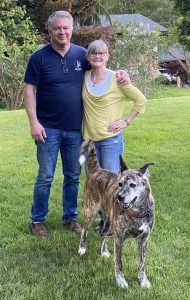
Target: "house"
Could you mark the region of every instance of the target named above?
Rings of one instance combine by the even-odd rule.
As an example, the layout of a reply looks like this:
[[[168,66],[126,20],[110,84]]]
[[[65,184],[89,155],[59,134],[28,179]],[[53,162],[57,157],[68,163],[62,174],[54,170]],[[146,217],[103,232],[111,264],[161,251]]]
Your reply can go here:
[[[168,53],[162,53],[160,56],[160,61],[163,63],[167,63],[179,60],[185,61],[186,58],[185,57],[184,51],[182,47],[178,46],[173,45],[175,46],[170,47],[167,52]]]
[[[168,29],[165,27],[156,22],[155,22],[148,18],[140,14],[113,14],[115,15],[110,15],[110,19],[112,24],[115,22],[119,22],[122,26],[124,26],[131,23],[132,24],[143,24],[143,26],[147,26],[150,30],[153,29],[157,28],[161,33],[167,33]],[[105,27],[110,25],[110,23],[108,19],[104,16],[100,16],[100,21],[101,25]]]
[[[182,47],[173,45],[174,46],[170,47],[166,53],[161,53],[160,56],[160,64],[162,68],[166,68],[170,74],[174,75],[172,74],[180,73],[181,77],[183,77],[185,82],[187,76],[185,71],[181,67],[179,60],[185,63],[185,57],[184,52]],[[160,33],[165,34],[167,34],[168,30],[167,28],[156,22],[140,14],[113,14],[115,15],[110,15],[111,24],[115,23],[113,22],[118,22],[123,26],[130,24],[143,25],[141,26],[146,27],[150,30],[152,30],[157,29]],[[107,27],[105,26],[110,26],[110,21],[104,16],[100,16],[100,22],[102,26]],[[119,34],[119,30],[116,29],[117,34]]]

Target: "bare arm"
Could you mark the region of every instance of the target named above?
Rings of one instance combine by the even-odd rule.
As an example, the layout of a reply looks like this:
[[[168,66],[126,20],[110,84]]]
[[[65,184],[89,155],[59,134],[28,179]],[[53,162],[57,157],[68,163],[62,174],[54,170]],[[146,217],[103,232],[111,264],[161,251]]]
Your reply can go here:
[[[45,142],[44,138],[46,138],[46,135],[44,127],[40,124],[37,118],[36,109],[36,87],[33,85],[29,84],[25,84],[24,93],[24,103],[25,107],[28,117],[30,125],[31,131],[31,135],[34,140]]]

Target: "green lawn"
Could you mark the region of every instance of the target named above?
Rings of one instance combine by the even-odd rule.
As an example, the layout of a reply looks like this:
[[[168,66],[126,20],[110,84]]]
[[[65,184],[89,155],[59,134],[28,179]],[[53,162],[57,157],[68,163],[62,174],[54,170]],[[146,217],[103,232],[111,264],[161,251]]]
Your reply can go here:
[[[156,204],[156,217],[154,230],[150,240],[147,261],[147,274],[152,284],[152,288],[148,290],[141,289],[137,279],[137,256],[135,240],[126,241],[123,253],[123,261],[124,271],[129,284],[129,290],[120,289],[116,286],[114,274],[113,245],[112,237],[109,242],[112,255],[107,259],[100,257],[100,248],[99,235],[91,228],[89,236],[88,250],[84,257],[79,257],[77,253],[80,237],[63,229],[61,218],[62,211],[61,202],[61,165],[59,160],[50,200],[50,208],[46,224],[51,235],[47,238],[43,239],[31,236],[28,229],[30,208],[34,181],[37,170],[37,166],[35,158],[35,147],[30,137],[27,118],[24,110],[8,112],[0,111],[0,206],[0,275],[0,299],[16,300],[57,300],[61,299],[76,300],[120,300],[125,299],[136,300],[185,300],[189,299],[190,273],[190,261],[189,257],[190,249],[190,203],[189,191],[190,169],[190,90],[188,95],[154,99],[148,101],[146,113],[138,118],[124,131],[125,145],[125,160],[130,167],[138,167],[148,161],[155,161],[157,165],[150,167],[150,180]],[[82,171],[79,199],[79,221],[82,222],[81,207],[83,186],[85,178]]]
[[[171,86],[164,85],[162,86],[158,86],[152,89],[152,90],[150,94],[152,99],[165,98],[171,97],[188,96],[190,95],[190,89],[188,88],[177,88],[177,87],[173,85]]]

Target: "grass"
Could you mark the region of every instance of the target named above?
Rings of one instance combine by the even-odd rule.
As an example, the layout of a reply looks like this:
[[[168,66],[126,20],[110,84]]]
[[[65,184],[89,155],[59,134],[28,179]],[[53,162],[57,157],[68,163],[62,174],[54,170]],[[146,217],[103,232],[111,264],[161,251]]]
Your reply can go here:
[[[99,237],[91,227],[88,241],[89,241],[87,254],[83,257],[79,257],[77,253],[79,240],[78,236],[63,229],[61,218],[62,211],[61,202],[61,164],[59,159],[50,200],[50,209],[46,223],[51,235],[45,239],[36,238],[31,236],[28,229],[29,217],[34,180],[37,170],[37,166],[35,158],[35,147],[30,137],[27,118],[24,110],[8,112],[0,111],[0,151],[1,155],[0,168],[0,211],[1,215],[0,222],[1,237],[0,242],[0,298],[4,300],[39,300],[43,299],[54,300],[64,299],[73,300],[113,300],[131,299],[154,300],[185,300],[189,298],[190,268],[189,252],[190,244],[189,229],[190,225],[189,198],[189,189],[190,167],[189,159],[190,147],[189,135],[190,129],[190,94],[188,95],[154,99],[148,102],[146,114],[137,118],[133,124],[124,131],[125,145],[125,160],[130,167],[138,167],[148,161],[156,161],[157,165],[150,167],[150,180],[156,204],[156,218],[154,230],[150,240],[147,261],[147,273],[153,287],[149,290],[140,289],[137,278],[137,264],[136,245],[134,240],[126,241],[123,253],[123,266],[129,285],[129,290],[120,289],[116,285],[114,275],[113,246],[112,237],[109,242],[110,248],[112,254],[110,258],[104,260],[100,255],[100,246]],[[82,194],[85,177],[82,171],[79,195],[79,221],[82,222]]]
[[[190,94],[190,89],[188,88],[177,88],[177,87],[173,85],[171,86],[164,85],[162,86],[158,86],[152,89],[151,94],[150,92],[151,96],[152,99],[167,98],[183,96],[189,96]]]

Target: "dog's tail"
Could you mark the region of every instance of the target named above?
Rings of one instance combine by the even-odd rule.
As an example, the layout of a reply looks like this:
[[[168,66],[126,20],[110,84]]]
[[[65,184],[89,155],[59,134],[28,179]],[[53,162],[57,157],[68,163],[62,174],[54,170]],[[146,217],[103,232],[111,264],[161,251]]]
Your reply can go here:
[[[81,154],[79,158],[79,162],[81,166],[86,160],[86,159],[85,155]]]
[[[95,149],[94,144],[92,141],[88,140],[87,140],[83,142],[80,149],[80,153],[79,162],[81,166],[87,159],[88,155],[90,152],[91,151]]]

